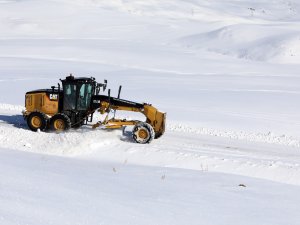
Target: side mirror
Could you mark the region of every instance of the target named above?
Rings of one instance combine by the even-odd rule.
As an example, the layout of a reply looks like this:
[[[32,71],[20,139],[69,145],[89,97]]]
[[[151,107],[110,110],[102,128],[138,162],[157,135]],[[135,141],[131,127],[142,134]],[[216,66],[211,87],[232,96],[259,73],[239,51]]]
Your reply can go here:
[[[101,87],[103,87],[103,93],[106,89],[107,85],[107,80],[104,80],[104,83],[96,83],[96,90],[95,91],[96,95],[98,95],[100,91]]]

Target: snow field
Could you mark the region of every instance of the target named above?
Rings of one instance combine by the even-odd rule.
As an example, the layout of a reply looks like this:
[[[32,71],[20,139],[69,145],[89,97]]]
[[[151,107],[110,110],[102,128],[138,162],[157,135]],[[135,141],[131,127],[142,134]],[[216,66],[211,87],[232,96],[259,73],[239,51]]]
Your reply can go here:
[[[299,224],[299,182],[300,114],[299,99],[300,87],[299,64],[299,1],[293,0],[288,1],[276,0],[271,1],[169,0],[160,1],[86,0],[49,0],[43,1],[21,0],[17,1],[0,1],[0,214],[0,225],[31,224],[131,224],[173,224],[221,225],[236,224],[264,224],[268,225]],[[94,76],[99,83],[108,78],[108,85],[112,90],[112,95],[116,96],[118,85],[123,85],[122,98],[139,102],[148,102],[167,113],[167,130],[164,136],[148,145],[138,145],[132,142],[129,127],[122,136],[122,131],[92,130],[90,125],[63,133],[43,132],[34,133],[29,131],[21,115],[26,91],[55,85],[69,73],[79,76]],[[141,115],[126,113],[116,113],[127,118],[144,119]],[[94,122],[101,117],[96,114]]]
[[[0,223],[9,225],[14,224],[82,224],[181,224],[229,224],[234,223],[255,224],[258,220],[263,223],[280,225],[284,223],[297,224],[299,219],[298,208],[298,186],[291,186],[251,178],[207,172],[157,167],[131,166],[125,163],[107,163],[96,161],[70,160],[59,157],[18,152],[10,150],[1,149],[1,171],[7,171],[0,174],[1,200],[0,210],[1,212]],[[211,218],[213,213],[219,216]],[[249,214],[253,219],[249,221]]]

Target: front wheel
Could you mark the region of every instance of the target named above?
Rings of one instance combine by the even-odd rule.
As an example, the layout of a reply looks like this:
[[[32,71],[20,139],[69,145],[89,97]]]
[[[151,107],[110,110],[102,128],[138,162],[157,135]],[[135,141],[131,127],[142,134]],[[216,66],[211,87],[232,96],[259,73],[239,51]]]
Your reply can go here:
[[[71,125],[71,122],[68,116],[62,113],[60,113],[53,116],[50,121],[50,128],[53,130],[58,131],[62,131],[70,129]]]
[[[143,122],[142,122],[135,125],[132,132],[132,136],[135,142],[142,144],[150,143],[154,138],[155,137],[155,133],[153,128],[150,124]]]

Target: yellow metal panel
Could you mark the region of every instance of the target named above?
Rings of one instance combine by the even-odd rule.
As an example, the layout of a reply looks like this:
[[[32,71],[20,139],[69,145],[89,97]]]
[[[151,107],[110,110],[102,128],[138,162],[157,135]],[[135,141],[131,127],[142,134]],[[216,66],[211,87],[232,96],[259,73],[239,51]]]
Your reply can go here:
[[[58,107],[59,105],[58,100],[54,101],[53,100],[51,101],[47,95],[46,93],[33,93],[31,94],[27,94],[25,98],[25,105],[26,109],[28,112],[39,111],[52,116],[58,112]]]
[[[45,92],[42,96],[42,112],[44,112],[46,114],[53,115],[57,113],[58,111],[58,100],[56,101],[51,100],[53,101],[51,101],[48,96],[47,96]]]

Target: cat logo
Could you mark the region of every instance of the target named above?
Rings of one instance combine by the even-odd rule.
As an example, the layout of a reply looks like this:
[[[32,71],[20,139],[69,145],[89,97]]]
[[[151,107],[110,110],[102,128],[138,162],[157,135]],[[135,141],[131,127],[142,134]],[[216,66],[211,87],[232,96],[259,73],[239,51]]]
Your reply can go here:
[[[50,100],[58,100],[58,94],[50,94],[49,96]]]

